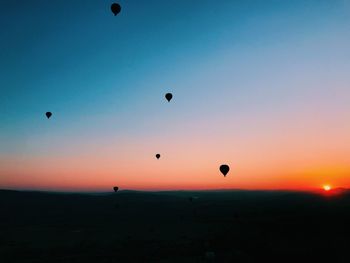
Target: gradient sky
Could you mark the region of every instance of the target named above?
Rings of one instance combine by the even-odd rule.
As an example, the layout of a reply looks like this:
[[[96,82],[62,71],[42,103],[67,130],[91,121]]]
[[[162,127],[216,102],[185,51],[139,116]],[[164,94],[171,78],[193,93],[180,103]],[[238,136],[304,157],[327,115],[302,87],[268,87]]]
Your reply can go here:
[[[122,12],[115,18],[110,11],[111,2],[98,0],[52,1],[42,0],[24,1],[2,0],[0,12],[0,188],[87,191],[110,190],[115,184],[124,189],[212,189],[231,188],[254,189],[309,189],[318,188],[327,183],[335,187],[350,187],[350,1],[344,0],[215,1],[159,0],[120,1]],[[222,163],[228,163],[232,169],[225,179],[217,169]],[[169,104],[164,98],[165,92],[173,92],[173,99]],[[49,121],[45,116],[46,110],[54,113]],[[163,155],[159,161],[154,156],[157,152]]]

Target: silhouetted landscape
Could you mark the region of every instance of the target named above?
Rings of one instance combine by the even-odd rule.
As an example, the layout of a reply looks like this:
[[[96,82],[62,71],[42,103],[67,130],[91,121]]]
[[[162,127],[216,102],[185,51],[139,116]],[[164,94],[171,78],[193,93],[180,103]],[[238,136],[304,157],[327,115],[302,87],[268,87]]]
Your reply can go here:
[[[350,231],[350,195],[348,190],[340,189],[338,194],[268,191],[195,191],[143,192],[122,190],[116,193],[87,194],[16,191],[0,190],[0,262],[165,262],[349,262],[348,250]]]

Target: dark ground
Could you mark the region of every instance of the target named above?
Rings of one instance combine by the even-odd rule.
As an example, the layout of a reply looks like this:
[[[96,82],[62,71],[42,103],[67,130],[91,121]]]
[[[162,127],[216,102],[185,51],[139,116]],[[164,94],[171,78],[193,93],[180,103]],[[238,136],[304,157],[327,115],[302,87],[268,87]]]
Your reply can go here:
[[[350,262],[350,193],[345,191],[342,195],[332,196],[314,194],[285,192],[249,192],[239,191],[205,192],[143,192],[121,191],[117,193],[96,195],[88,194],[59,194],[55,193],[7,191],[3,190],[0,194],[0,262],[48,262],[52,263],[65,262],[190,262]],[[206,252],[214,252],[215,259],[210,261]],[[194,197],[191,202],[188,197]]]

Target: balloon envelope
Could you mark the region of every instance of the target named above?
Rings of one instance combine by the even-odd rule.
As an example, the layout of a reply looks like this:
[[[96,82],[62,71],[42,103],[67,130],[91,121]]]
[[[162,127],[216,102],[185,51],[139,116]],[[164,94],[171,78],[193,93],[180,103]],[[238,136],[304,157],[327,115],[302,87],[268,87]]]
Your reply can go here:
[[[170,93],[166,93],[165,98],[166,98],[169,103],[172,98],[174,96]]]
[[[156,154],[156,158],[159,159],[160,158],[160,154]]]
[[[120,187],[114,186],[116,187],[113,187],[114,192],[117,192],[119,188]]]
[[[230,169],[228,165],[224,164],[220,166],[220,170],[223,175],[226,176]]]
[[[117,3],[113,3],[111,6],[111,10],[114,15],[116,16],[121,10],[121,6]]]
[[[46,112],[46,117],[49,119],[52,115],[52,113],[50,112]]]

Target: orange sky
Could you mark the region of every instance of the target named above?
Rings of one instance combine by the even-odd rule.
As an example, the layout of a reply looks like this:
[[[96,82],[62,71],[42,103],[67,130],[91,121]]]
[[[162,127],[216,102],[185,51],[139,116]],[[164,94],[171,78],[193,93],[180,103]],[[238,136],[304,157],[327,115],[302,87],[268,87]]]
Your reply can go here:
[[[321,121],[291,114],[285,123],[275,113],[273,120],[265,119],[258,120],[247,118],[234,124],[230,124],[223,130],[218,126],[210,126],[203,122],[193,122],[183,126],[174,123],[165,136],[161,134],[149,135],[147,139],[126,137],[102,138],[87,143],[83,135],[75,140],[66,140],[67,145],[58,145],[59,139],[50,137],[49,148],[54,151],[31,156],[26,155],[1,158],[1,188],[27,188],[31,189],[107,191],[116,184],[122,189],[141,189],[146,190],[169,189],[288,189],[302,190],[318,188],[327,183],[335,187],[350,187],[350,167],[349,163],[350,149],[350,141],[345,132],[349,127],[348,123],[343,127],[333,127],[323,126]],[[225,179],[218,170],[221,163],[229,163],[231,170]],[[153,156],[159,152],[163,156],[158,160]]]

